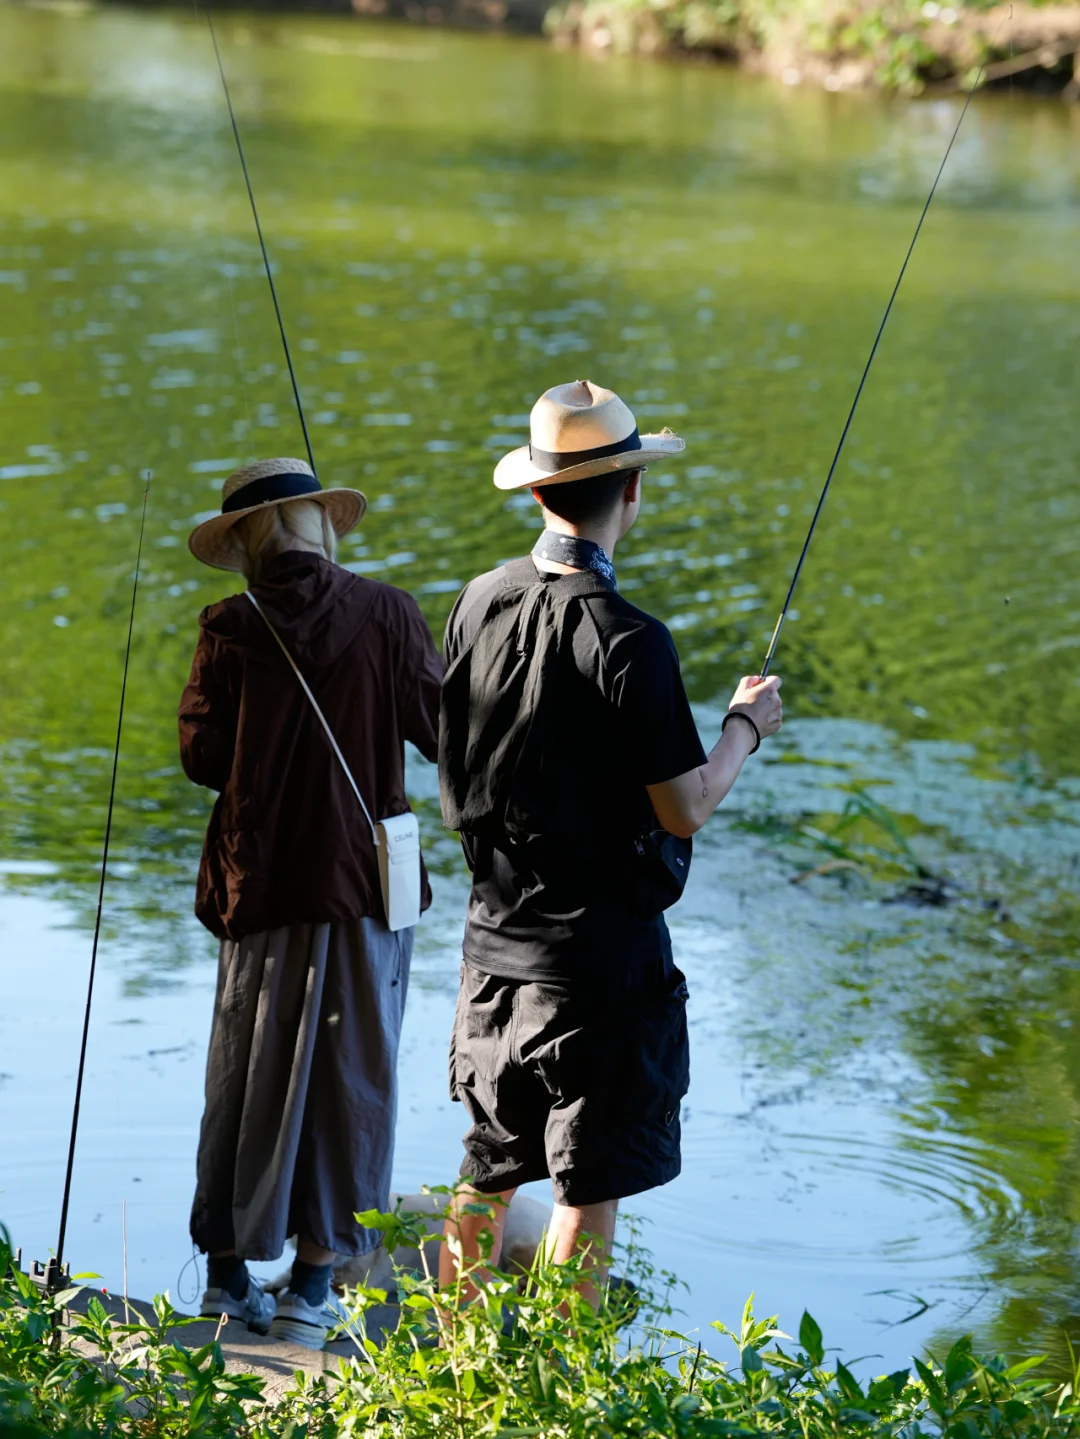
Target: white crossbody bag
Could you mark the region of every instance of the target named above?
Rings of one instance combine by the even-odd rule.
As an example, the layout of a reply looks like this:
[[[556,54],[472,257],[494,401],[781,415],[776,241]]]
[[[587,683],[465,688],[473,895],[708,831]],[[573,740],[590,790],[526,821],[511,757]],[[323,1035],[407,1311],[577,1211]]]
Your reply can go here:
[[[417,924],[420,917],[421,895],[421,872],[419,826],[415,814],[409,812],[374,822],[333,733],[307,682],[277,631],[251,592],[247,591],[246,596],[263,619],[296,676],[325,732],[366,819],[377,851],[381,891],[388,929],[395,931]]]

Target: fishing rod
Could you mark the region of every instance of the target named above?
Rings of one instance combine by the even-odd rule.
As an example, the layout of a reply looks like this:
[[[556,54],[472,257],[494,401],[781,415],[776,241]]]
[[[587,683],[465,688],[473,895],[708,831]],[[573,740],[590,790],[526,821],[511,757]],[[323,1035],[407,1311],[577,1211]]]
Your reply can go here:
[[[807,555],[872,365],[917,241],[944,170],[975,92],[979,88],[985,68],[985,60],[968,94],[922,210],[876,334],[822,489],[778,619],[772,635],[764,662],[759,672],[762,680],[768,675]]]
[[[316,474],[314,457],[300,392],[288,342],[283,318],[261,225],[239,128],[217,39],[211,10],[204,6],[207,22],[247,191],[285,357],[291,381],[296,406],[311,469]]]
[[[67,1230],[70,1198],[84,1078],[88,1038],[103,911],[103,904],[115,801],[119,758],[128,678],[150,482],[152,472],[147,471],[145,478],[135,569],[132,588],[125,654],[100,874],[96,914],[69,1143],[58,1239],[55,1254],[44,1268],[34,1265],[33,1277],[47,1288],[58,1288],[64,1277],[63,1257]]]

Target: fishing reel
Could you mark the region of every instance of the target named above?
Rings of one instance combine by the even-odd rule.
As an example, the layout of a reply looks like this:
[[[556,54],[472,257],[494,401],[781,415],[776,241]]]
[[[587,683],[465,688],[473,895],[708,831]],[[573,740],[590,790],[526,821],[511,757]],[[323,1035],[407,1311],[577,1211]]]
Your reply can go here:
[[[23,1269],[21,1248],[15,1250],[10,1268],[17,1269],[25,1273],[27,1278],[44,1294],[51,1295],[58,1294],[71,1287],[71,1278],[70,1263],[58,1264],[56,1257],[52,1256],[43,1264],[37,1260],[32,1260],[28,1269]]]
[[[55,1256],[51,1256],[44,1264],[37,1260],[32,1260],[28,1268],[24,1270],[22,1262],[22,1248],[14,1250],[8,1269],[9,1276],[15,1269],[21,1271],[45,1298],[51,1298],[71,1288],[71,1273],[69,1264],[59,1264]],[[49,1346],[55,1350],[59,1350],[64,1323],[67,1317],[66,1309],[56,1307],[50,1313],[47,1334]]]

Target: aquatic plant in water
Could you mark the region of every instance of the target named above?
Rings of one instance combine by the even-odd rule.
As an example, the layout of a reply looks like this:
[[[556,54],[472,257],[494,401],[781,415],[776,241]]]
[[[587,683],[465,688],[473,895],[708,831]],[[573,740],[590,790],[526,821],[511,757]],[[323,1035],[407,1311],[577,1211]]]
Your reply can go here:
[[[838,786],[847,796],[839,813],[785,815],[774,811],[740,816],[736,823],[743,828],[765,835],[780,844],[793,846],[797,869],[790,882],[798,884],[814,877],[830,875],[842,878],[851,874],[892,886],[892,892],[883,897],[912,903],[939,905],[953,897],[949,877],[931,871],[917,854],[905,829],[905,819],[873,797],[862,780]]]
[[[267,1402],[259,1378],[228,1371],[217,1341],[188,1351],[182,1343],[184,1320],[163,1297],[155,1301],[153,1318],[119,1323],[96,1297],[63,1328],[57,1327],[73,1292],[49,1298],[15,1267],[6,1233],[0,1236],[0,1434],[6,1439],[36,1439],[40,1436],[248,1436],[252,1439],[311,1439],[330,1435],[433,1439],[617,1436],[789,1436],[810,1439],[849,1431],[865,1435],[1073,1439],[1080,1434],[1079,1381],[1052,1383],[1034,1376],[1041,1360],[979,1359],[966,1338],[955,1343],[943,1363],[915,1360],[915,1368],[861,1382],[842,1361],[827,1361],[823,1333],[807,1312],[795,1341],[780,1331],[774,1318],[757,1319],[748,1300],[738,1329],[712,1326],[733,1348],[721,1359],[670,1327],[673,1276],[655,1273],[635,1237],[623,1256],[641,1291],[635,1311],[612,1301],[595,1315],[574,1288],[580,1266],[537,1264],[524,1279],[488,1268],[479,1302],[465,1304],[460,1287],[439,1293],[433,1275],[398,1273],[401,1323],[379,1343],[367,1332],[366,1315],[387,1298],[383,1290],[348,1291],[345,1326],[357,1351],[324,1376],[302,1376],[280,1400]],[[381,1229],[388,1248],[423,1244],[427,1215],[369,1213],[362,1220]]]

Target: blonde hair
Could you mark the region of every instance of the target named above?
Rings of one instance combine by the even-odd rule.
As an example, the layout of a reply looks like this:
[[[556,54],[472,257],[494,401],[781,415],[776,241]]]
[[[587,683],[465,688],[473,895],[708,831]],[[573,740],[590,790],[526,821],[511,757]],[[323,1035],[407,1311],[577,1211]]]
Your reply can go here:
[[[280,553],[297,548],[318,553],[331,562],[335,559],[337,536],[330,516],[325,507],[312,500],[302,498],[275,505],[267,505],[245,516],[237,522],[232,531],[242,572],[250,582],[258,582],[266,563]]]

